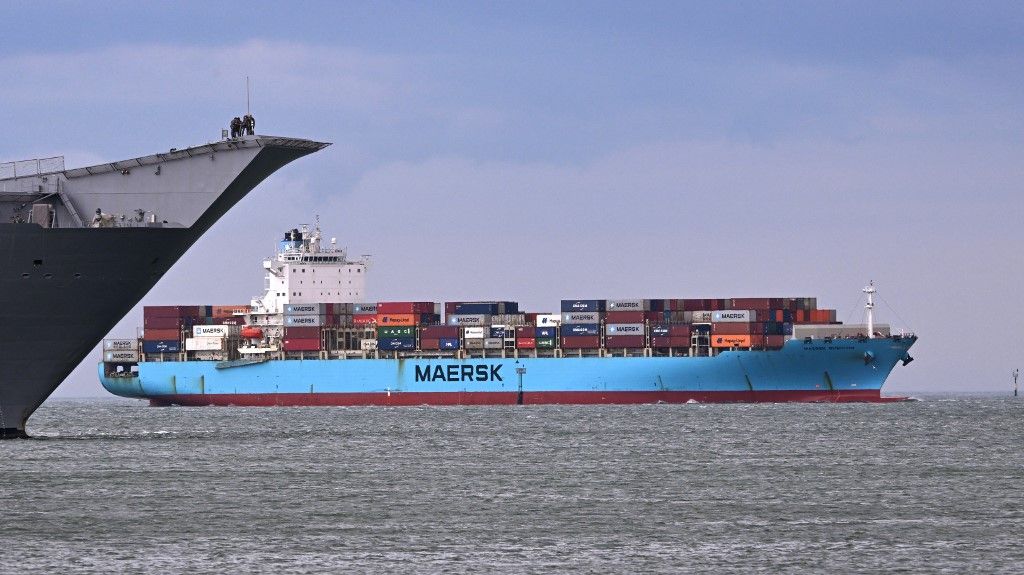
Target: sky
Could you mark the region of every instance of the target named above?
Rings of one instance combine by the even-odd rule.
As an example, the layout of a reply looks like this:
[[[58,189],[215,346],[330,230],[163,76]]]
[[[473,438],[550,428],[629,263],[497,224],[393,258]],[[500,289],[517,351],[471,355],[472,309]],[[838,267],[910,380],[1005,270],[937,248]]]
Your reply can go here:
[[[372,300],[513,299],[537,311],[554,310],[562,298],[815,296],[847,322],[863,321],[863,285],[874,279],[881,298],[876,319],[919,334],[911,366],[895,368],[885,392],[1011,391],[1011,370],[1024,366],[1024,255],[1024,6],[1018,3],[872,2],[175,2],[15,2],[7,4],[0,60],[0,161],[64,155],[68,168],[118,160],[218,139],[230,118],[245,111],[245,77],[250,77],[258,133],[332,141],[332,147],[289,165],[266,180],[211,229],[109,335],[133,336],[144,305],[246,303],[263,289],[261,260],[271,255],[280,232],[315,220],[353,254],[373,254],[368,287]],[[59,387],[55,397],[104,395],[95,373],[97,350]]]

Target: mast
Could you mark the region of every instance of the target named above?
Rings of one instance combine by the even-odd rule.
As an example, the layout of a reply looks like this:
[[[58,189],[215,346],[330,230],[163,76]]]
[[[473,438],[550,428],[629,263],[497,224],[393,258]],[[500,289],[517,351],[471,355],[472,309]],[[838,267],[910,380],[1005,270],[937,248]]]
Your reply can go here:
[[[866,306],[867,316],[868,338],[874,338],[874,317],[873,313],[874,307],[874,302],[873,297],[876,292],[876,290],[873,285],[873,280],[870,280],[869,285],[861,290],[867,294],[867,301]]]

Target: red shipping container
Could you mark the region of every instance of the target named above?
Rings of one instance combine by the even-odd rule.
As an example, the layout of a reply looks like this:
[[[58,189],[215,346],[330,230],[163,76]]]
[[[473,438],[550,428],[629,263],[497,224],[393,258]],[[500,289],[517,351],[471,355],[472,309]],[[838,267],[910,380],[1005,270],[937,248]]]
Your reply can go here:
[[[319,339],[320,337],[321,328],[313,326],[303,326],[299,327],[284,327],[284,337],[287,339]]]
[[[667,348],[671,347],[676,348],[689,348],[691,344],[691,337],[671,336],[651,337],[651,346],[655,348]]]
[[[436,310],[434,302],[378,302],[377,314],[433,314]]]
[[[642,311],[610,311],[605,314],[605,321],[610,324],[643,323],[646,318],[646,313]]]
[[[733,298],[731,303],[732,309],[743,310],[768,310],[771,306],[771,302],[770,298]]]
[[[754,333],[762,333],[764,328],[762,324],[758,323],[726,322],[712,323],[712,334],[721,335],[744,335]]]
[[[376,315],[372,314],[358,314],[352,316],[352,324],[355,326],[372,326],[376,324]]]
[[[199,317],[199,306],[144,306],[144,317]]]
[[[598,348],[600,345],[600,336],[566,336],[561,338],[561,347],[565,349],[581,349]]]
[[[459,302],[445,302],[444,307],[444,312],[446,316],[456,314],[456,307]]]
[[[536,325],[536,321],[539,314],[535,312],[530,312],[525,314],[525,321],[529,324]]]
[[[181,336],[181,330],[176,328],[172,329],[156,329],[144,328],[143,337],[146,340],[180,340]]]
[[[460,326],[425,326],[420,329],[420,337],[426,339],[457,338],[460,336]]]
[[[517,326],[515,329],[517,339],[518,338],[530,338],[535,337],[536,328],[530,324],[526,326]]]
[[[536,348],[536,338],[520,338],[516,337],[516,347],[522,349],[531,349]]]
[[[144,328],[165,329],[172,329],[179,328],[183,325],[185,320],[182,318],[174,317],[157,316],[153,317],[144,317]]]
[[[283,340],[283,349],[286,351],[320,351],[320,339],[303,339],[297,338],[289,339],[287,338]]]
[[[620,348],[641,348],[645,347],[645,338],[641,335],[627,335],[617,336],[611,335],[605,337],[605,347],[609,349]]]
[[[769,335],[765,337],[765,348],[776,349],[783,347],[785,340],[785,336],[781,335]]]
[[[420,350],[439,350],[440,346],[439,339],[420,339]]]

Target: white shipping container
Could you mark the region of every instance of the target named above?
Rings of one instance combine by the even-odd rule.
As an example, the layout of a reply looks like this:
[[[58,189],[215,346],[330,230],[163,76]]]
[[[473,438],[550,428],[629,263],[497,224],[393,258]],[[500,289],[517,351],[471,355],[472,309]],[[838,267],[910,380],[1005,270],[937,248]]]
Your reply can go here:
[[[482,314],[455,314],[447,316],[446,324],[452,326],[483,326],[491,324],[491,316]]]
[[[296,315],[292,316],[285,316],[285,321],[284,325],[287,326],[302,327],[300,326],[316,327],[321,326],[323,322],[323,316],[317,315]]]
[[[601,316],[600,312],[565,312],[561,314],[561,324],[596,324],[600,322]]]
[[[372,351],[377,349],[377,339],[363,339],[360,343],[361,350],[366,351]]]
[[[650,311],[650,300],[642,299],[623,299],[619,300],[606,300],[606,311]]]
[[[469,339],[481,339],[485,337],[484,333],[485,329],[482,327],[465,327],[464,330],[464,338]]]
[[[239,326],[223,325],[195,325],[193,328],[193,337],[226,337],[239,334]]]
[[[536,327],[556,327],[560,325],[562,317],[561,314],[538,314],[536,320]]]
[[[497,324],[503,324],[509,326],[517,326],[525,324],[525,314],[501,314],[492,316],[492,325]]]
[[[713,312],[712,321],[718,323],[726,323],[730,322],[747,323],[756,321],[756,312],[753,310],[724,310]]]
[[[692,311],[692,323],[707,323],[712,322],[713,312],[709,311]]]
[[[105,351],[103,357],[103,362],[118,363],[124,363],[137,362],[141,359],[137,350],[112,350],[110,351]]]
[[[185,351],[220,351],[224,349],[225,340],[220,337],[194,337],[185,339]]]
[[[103,341],[103,349],[106,351],[136,351],[138,348],[137,340],[131,339],[107,339]]]
[[[608,324],[606,327],[606,334],[611,335],[645,335],[645,328],[644,324]]]

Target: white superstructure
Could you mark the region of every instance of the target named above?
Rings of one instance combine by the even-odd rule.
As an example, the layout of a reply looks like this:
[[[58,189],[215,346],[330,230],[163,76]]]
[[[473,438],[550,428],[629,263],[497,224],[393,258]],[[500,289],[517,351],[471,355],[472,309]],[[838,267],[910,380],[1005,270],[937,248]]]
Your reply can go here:
[[[278,246],[276,258],[264,260],[263,265],[267,271],[264,294],[252,300],[253,314],[281,314],[286,304],[333,303],[353,303],[365,301],[366,272],[370,264],[366,258],[354,261],[348,259],[345,248],[337,248],[335,238],[331,239],[330,247],[322,246],[320,230],[318,224],[311,232],[306,224],[300,228],[287,231]]]

